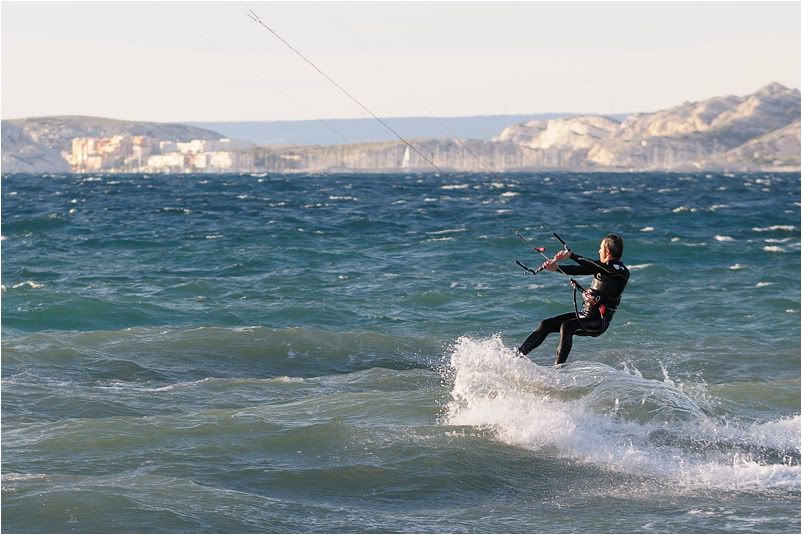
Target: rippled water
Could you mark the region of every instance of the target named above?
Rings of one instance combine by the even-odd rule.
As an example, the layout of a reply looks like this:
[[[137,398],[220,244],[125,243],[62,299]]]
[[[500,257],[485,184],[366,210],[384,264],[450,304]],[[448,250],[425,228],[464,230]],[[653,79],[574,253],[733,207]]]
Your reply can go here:
[[[283,176],[11,175],[2,177],[2,529],[11,532],[622,532],[800,532],[800,180],[798,174],[511,174],[507,175],[309,175]],[[604,233],[621,233],[632,277],[610,331],[598,339],[577,338],[566,369],[551,368],[557,339],[551,338],[524,360],[513,351],[541,317],[572,310],[571,288],[558,273],[526,274],[514,260],[537,266],[542,260],[514,236],[514,229],[556,253],[555,230],[580,254],[592,255]]]

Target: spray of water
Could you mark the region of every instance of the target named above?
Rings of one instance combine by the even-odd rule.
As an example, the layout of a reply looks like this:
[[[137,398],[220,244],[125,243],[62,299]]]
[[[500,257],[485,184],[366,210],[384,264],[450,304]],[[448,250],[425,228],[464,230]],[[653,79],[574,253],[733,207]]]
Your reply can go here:
[[[486,339],[459,338],[452,349],[449,365],[451,397],[444,411],[447,424],[487,428],[503,443],[562,457],[618,472],[659,478],[681,488],[698,487],[744,490],[800,489],[800,416],[738,426],[714,417],[666,376],[663,380],[646,379],[639,374],[591,362],[576,362],[563,369],[541,367],[504,346],[499,336]]]

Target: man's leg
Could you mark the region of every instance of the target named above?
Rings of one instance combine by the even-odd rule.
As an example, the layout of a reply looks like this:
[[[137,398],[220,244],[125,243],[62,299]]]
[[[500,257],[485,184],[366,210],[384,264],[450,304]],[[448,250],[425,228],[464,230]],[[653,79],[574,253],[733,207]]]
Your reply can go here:
[[[582,318],[581,325],[575,314],[569,314],[570,317],[563,321],[560,328],[560,339],[557,350],[557,355],[555,365],[560,365],[566,362],[572,347],[572,340],[574,335],[583,336],[597,336],[603,332],[602,327],[602,320],[599,318]],[[583,327],[589,330],[587,332],[583,330]]]
[[[550,333],[560,332],[561,326],[563,322],[575,317],[575,313],[567,313],[543,320],[539,324],[535,331],[530,334],[520,347],[519,350],[522,354],[526,355],[541,344]]]

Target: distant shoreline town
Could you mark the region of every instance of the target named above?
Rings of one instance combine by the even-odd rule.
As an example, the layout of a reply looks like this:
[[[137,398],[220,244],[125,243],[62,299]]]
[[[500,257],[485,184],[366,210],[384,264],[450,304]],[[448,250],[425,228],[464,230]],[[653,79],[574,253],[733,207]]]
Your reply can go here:
[[[223,138],[217,140],[193,139],[186,142],[161,140],[145,136],[114,135],[110,137],[85,137],[73,138],[71,151],[62,153],[72,172],[78,173],[97,172],[101,171],[110,173],[151,172],[164,172],[168,173],[254,171],[253,153],[248,152],[251,143]]]
[[[68,116],[2,120],[2,173],[91,172],[215,173],[238,172],[429,172],[441,169],[448,172],[579,171],[688,171],[711,170],[740,171],[800,171],[800,91],[774,82],[749,95],[715,97],[650,113],[638,113],[619,118],[591,114],[531,119],[507,126],[491,139],[464,139],[428,137],[409,138],[409,144],[400,140],[332,145],[260,145],[197,126],[123,121],[93,117]]]

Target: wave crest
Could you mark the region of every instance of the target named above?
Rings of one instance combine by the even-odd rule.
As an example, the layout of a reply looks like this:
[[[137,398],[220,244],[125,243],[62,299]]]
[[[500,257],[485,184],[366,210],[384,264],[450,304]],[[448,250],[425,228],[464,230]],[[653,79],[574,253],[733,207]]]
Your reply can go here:
[[[479,340],[463,337],[456,342],[451,354],[449,372],[453,381],[451,400],[446,406],[445,419],[448,424],[480,427],[491,430],[500,442],[536,451],[555,452],[559,456],[629,474],[667,478],[680,487],[705,487],[760,490],[774,488],[795,490],[800,488],[799,417],[743,426],[717,421],[670,380],[658,381],[596,363],[573,363],[563,369],[540,367],[508,347],[497,336]]]

